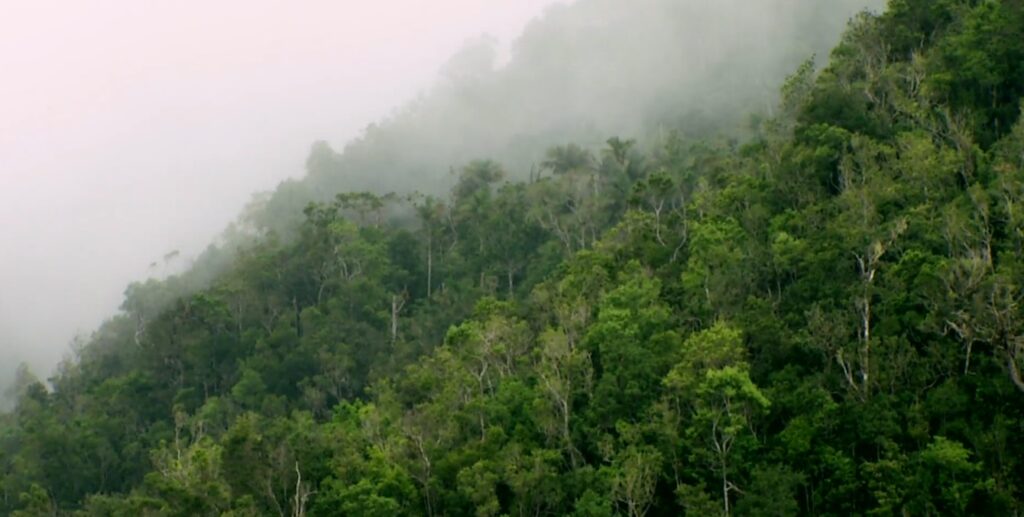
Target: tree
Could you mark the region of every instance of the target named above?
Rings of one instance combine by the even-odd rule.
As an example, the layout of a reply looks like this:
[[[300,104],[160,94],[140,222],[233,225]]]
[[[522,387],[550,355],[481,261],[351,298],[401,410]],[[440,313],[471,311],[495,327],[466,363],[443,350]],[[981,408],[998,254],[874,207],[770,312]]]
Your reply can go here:
[[[688,412],[686,436],[693,448],[694,458],[704,460],[719,477],[723,511],[728,516],[731,512],[731,493],[737,491],[733,466],[737,450],[745,452],[756,446],[753,421],[770,406],[769,401],[751,380],[743,354],[739,332],[723,323],[718,323],[710,329],[690,336],[683,345],[682,358],[664,379],[678,412]]]
[[[584,344],[594,360],[594,387],[593,398],[589,407],[589,424],[596,430],[613,428],[617,421],[633,421],[641,417],[634,408],[644,407],[657,398],[662,377],[667,373],[673,361],[678,343],[678,335],[670,328],[670,315],[666,306],[659,300],[660,282],[648,276],[634,261],[618,277],[618,287],[608,292],[602,299],[597,318],[587,333]]]

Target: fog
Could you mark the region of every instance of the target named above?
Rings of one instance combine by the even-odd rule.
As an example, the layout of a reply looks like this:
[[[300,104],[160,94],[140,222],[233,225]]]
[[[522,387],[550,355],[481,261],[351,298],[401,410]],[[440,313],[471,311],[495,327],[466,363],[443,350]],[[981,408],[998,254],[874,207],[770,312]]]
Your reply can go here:
[[[883,0],[462,0],[350,2],[135,2],[111,0],[78,4],[43,2],[4,7],[0,23],[0,261],[0,377],[24,359],[44,376],[67,350],[72,335],[88,332],[116,310],[128,282],[181,270],[239,214],[255,192],[277,189],[275,194],[247,208],[251,220],[284,229],[308,200],[328,197],[343,189],[443,192],[451,180],[450,170],[474,158],[495,157],[514,175],[525,176],[547,146],[571,141],[594,147],[613,134],[643,138],[674,128],[695,135],[741,135],[751,112],[771,112],[782,79],[813,54],[824,57],[850,16],[864,8],[880,8]]]
[[[412,191],[442,194],[453,184],[459,167],[473,159],[488,158],[502,163],[511,177],[525,179],[550,146],[572,142],[597,150],[611,136],[630,137],[649,144],[668,131],[676,130],[692,138],[740,138],[749,132],[752,115],[770,115],[784,78],[810,57],[822,65],[851,17],[862,10],[878,10],[885,2],[879,0],[652,0],[581,0],[552,7],[544,16],[529,23],[505,60],[491,39],[475,40],[442,66],[436,86],[343,147],[315,146],[305,181],[288,183],[255,214],[258,223],[280,231],[293,222],[303,203],[344,190]]]
[[[254,191],[271,189],[284,178],[300,176],[310,144],[319,138],[340,146],[368,124],[430,86],[438,68],[467,40],[485,33],[507,43],[552,0],[314,1],[298,3],[268,0],[141,2],[107,0],[91,2],[5,2],[0,9],[0,370],[0,381],[23,359],[44,377],[67,350],[75,333],[87,333],[116,311],[127,282],[183,267],[242,209]],[[162,257],[176,250],[180,253],[166,263]]]

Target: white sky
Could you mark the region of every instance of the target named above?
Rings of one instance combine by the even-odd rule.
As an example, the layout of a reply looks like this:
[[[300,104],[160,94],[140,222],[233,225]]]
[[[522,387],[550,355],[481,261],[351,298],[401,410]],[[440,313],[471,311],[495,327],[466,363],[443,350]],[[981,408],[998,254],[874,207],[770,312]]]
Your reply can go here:
[[[127,282],[147,277],[149,264],[173,249],[192,257],[219,233],[256,191],[271,189],[284,178],[300,176],[309,145],[322,138],[339,148],[365,127],[429,86],[439,66],[467,40],[486,32],[507,45],[528,21],[557,0],[344,0],[294,1],[252,0],[92,0],[88,1],[0,0],[0,378],[13,367],[12,361],[26,359],[44,376],[65,351],[74,332],[88,332],[116,310]]]

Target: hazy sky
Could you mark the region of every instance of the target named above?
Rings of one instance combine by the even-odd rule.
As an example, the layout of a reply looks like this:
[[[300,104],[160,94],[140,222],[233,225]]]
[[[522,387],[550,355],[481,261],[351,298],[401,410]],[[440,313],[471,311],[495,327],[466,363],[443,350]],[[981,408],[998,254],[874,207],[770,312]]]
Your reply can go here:
[[[88,332],[116,310],[127,282],[148,276],[150,264],[174,249],[191,257],[213,239],[240,210],[254,192],[273,188],[281,179],[300,176],[308,148],[315,139],[326,139],[338,148],[365,127],[429,86],[438,68],[467,40],[486,32],[507,45],[530,19],[558,0],[349,0],[293,1],[251,0],[185,1],[93,0],[85,2],[35,0],[0,2],[0,379],[16,360],[28,360],[44,376],[65,351],[74,332]]]

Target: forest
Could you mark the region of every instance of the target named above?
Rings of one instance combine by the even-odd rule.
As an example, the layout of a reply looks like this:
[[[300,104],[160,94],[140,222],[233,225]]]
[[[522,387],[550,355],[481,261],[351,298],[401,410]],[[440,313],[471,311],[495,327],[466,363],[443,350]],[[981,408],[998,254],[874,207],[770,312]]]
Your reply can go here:
[[[48,381],[22,367],[8,393],[15,407],[0,416],[0,514],[16,516],[316,516],[1021,515],[1024,506],[1024,216],[1024,3],[1019,0],[891,0],[884,11],[854,16],[829,55],[809,58],[786,78],[769,110],[750,110],[740,134],[714,125],[660,127],[642,137],[605,136],[601,145],[553,139],[526,178],[497,157],[469,158],[456,168],[449,191],[362,190],[375,176],[351,177],[375,150],[374,137],[400,146],[383,128],[340,154],[323,143],[312,146],[307,177],[262,200],[186,273],[129,285],[121,311],[96,330]]]

